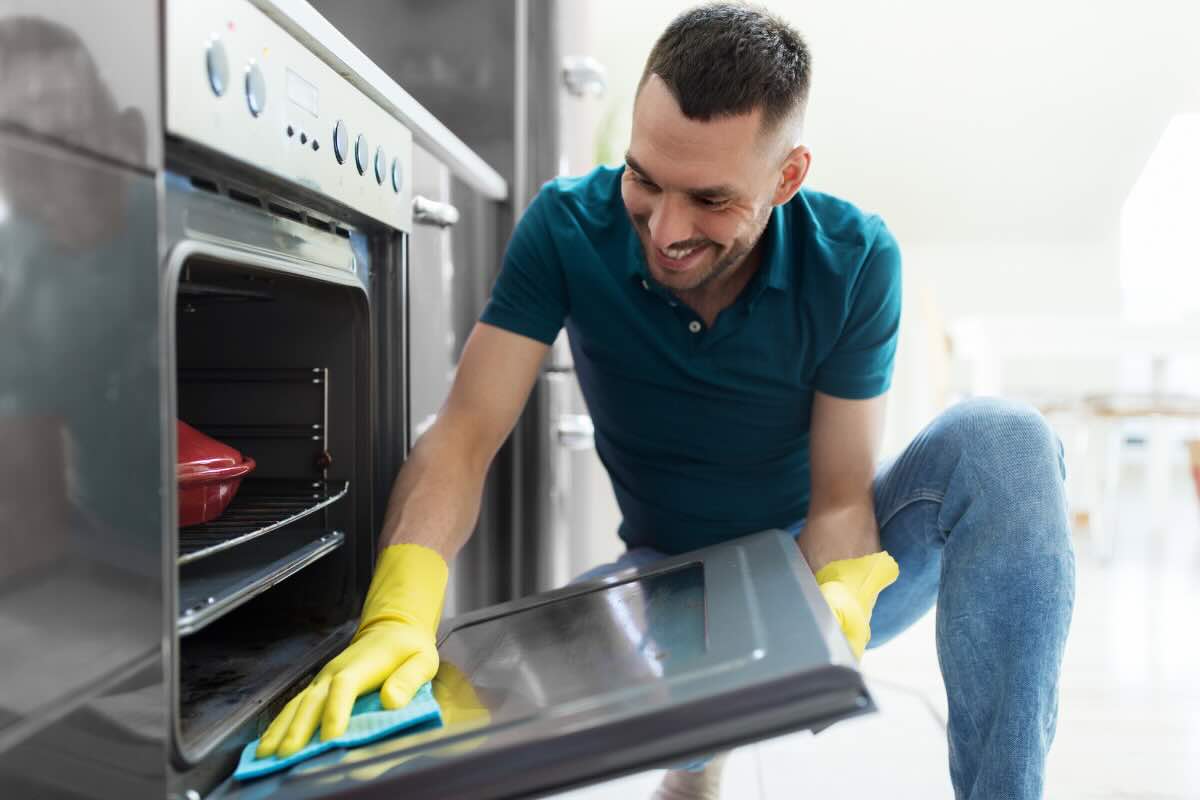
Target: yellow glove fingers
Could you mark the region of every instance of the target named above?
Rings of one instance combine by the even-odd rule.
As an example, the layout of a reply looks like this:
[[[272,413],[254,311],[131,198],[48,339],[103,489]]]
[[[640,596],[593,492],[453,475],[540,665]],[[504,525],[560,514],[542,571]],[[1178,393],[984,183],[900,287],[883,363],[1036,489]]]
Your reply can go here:
[[[865,563],[866,570],[862,577],[861,582],[857,590],[859,600],[868,617],[873,611],[879,593],[897,579],[899,574],[898,564],[887,552],[880,552],[867,557]]]
[[[314,682],[305,693],[292,722],[277,751],[277,756],[284,758],[294,754],[302,749],[310,742],[316,729],[328,695],[330,682],[328,679],[321,679]]]
[[[394,648],[404,646],[377,631],[371,631],[346,651],[353,652],[355,658],[346,660],[346,666],[331,679],[329,693],[321,718],[321,740],[328,740],[344,733],[349,723],[355,700],[361,695],[379,688],[394,665]]]
[[[870,631],[868,618],[864,614],[853,592],[842,581],[828,581],[819,586],[856,658],[860,661],[870,638]]]
[[[381,700],[384,707],[390,709],[397,709],[407,704],[422,685],[433,679],[438,670],[439,658],[435,648],[432,647],[415,652],[398,667],[386,680],[381,691]]]
[[[304,695],[306,690],[302,690],[289,701],[271,723],[261,738],[256,753],[256,758],[266,758],[275,753],[285,733],[289,728]]]
[[[320,738],[324,741],[341,736],[347,729],[355,701],[361,692],[360,687],[351,672],[347,671],[336,676],[331,681],[329,694],[321,717]]]

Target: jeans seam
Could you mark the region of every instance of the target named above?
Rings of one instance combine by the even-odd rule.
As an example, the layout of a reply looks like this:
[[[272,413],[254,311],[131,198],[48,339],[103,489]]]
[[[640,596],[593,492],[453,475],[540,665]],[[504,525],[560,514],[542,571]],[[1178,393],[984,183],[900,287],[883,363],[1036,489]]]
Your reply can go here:
[[[944,493],[939,492],[932,490],[920,490],[911,496],[906,500],[892,509],[885,519],[878,519],[878,527],[881,529],[891,521],[895,516],[908,507],[919,502],[931,502],[942,503],[944,500]]]

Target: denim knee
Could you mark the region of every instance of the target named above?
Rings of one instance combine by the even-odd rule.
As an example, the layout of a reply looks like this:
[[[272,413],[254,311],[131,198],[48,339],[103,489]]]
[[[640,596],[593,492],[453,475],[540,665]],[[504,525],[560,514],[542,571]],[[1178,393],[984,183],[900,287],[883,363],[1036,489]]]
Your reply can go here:
[[[1048,473],[1057,475],[1059,482],[1066,477],[1061,442],[1040,413],[1028,404],[996,398],[973,398],[953,406],[938,419],[930,432],[938,441],[939,446],[947,447],[971,460],[978,473],[1006,481],[1021,481],[1027,478],[1045,479]]]

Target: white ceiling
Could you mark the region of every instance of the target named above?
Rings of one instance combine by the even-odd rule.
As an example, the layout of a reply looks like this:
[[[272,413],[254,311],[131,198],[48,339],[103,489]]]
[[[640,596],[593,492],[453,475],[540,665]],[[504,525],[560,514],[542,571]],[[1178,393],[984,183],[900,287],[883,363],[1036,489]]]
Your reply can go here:
[[[1097,241],[1116,236],[1121,205],[1173,114],[1200,109],[1200,0],[1124,0],[1010,0],[1000,3],[941,0],[808,0],[765,3],[794,23],[807,38],[814,55],[815,71],[806,140],[816,155],[809,185],[839,194],[885,216],[892,228],[908,242],[999,241]],[[664,25],[686,3],[609,0],[591,10],[595,52],[611,69],[610,102],[617,104],[620,148],[627,139],[628,109],[645,54]]]

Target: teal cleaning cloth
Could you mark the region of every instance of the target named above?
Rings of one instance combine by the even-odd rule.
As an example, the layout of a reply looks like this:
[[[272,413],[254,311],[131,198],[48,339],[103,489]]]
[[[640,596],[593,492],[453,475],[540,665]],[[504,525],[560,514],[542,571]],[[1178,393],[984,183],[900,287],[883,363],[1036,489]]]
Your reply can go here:
[[[427,683],[419,689],[410,703],[400,709],[390,710],[383,708],[379,692],[363,695],[355,702],[347,730],[342,736],[326,741],[320,740],[318,731],[308,745],[298,752],[286,758],[271,757],[259,759],[255,755],[259,740],[253,741],[244,748],[233,778],[247,780],[282,770],[334,748],[350,748],[363,745],[418,726],[422,729],[440,726],[442,722],[440,709],[432,693],[431,683]]]

